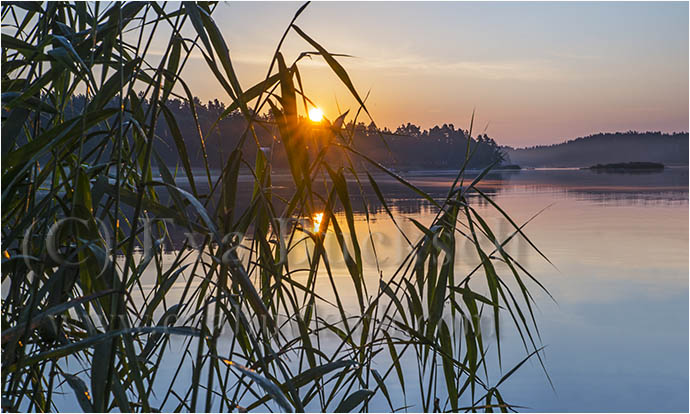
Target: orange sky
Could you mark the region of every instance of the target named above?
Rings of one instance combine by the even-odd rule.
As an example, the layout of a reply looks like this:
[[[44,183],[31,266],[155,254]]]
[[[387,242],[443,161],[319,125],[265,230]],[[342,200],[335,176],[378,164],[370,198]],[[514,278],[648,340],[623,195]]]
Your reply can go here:
[[[486,132],[501,144],[516,146],[553,143],[601,131],[649,130],[688,131],[688,3],[508,3],[394,2],[364,3],[314,2],[299,17],[297,24],[332,53],[347,53],[356,57],[340,58],[362,96],[370,91],[368,105],[377,124],[393,129],[405,121],[427,128],[444,122],[467,129],[473,108],[477,111],[475,130]],[[229,43],[233,62],[245,89],[263,78],[279,38],[300,3],[243,2],[220,4],[214,15]],[[329,119],[337,118],[338,110],[356,109],[355,103],[320,57],[299,66],[308,95],[321,106]],[[190,60],[183,76],[203,101],[214,98],[230,102],[198,56]],[[288,61],[311,47],[294,33],[290,33],[283,48]]]

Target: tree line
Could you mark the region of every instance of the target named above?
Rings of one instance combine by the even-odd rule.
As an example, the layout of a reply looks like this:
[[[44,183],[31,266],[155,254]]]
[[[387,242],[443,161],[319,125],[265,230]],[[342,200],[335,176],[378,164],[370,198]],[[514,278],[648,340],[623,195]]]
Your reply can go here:
[[[354,122],[350,119],[341,126],[352,134],[355,147],[364,154],[386,166],[401,171],[416,169],[459,169],[464,163],[468,148],[470,156],[469,168],[482,168],[505,158],[504,150],[485,133],[468,138],[470,133],[449,123],[423,130],[418,126],[411,123],[402,124],[394,132],[387,128],[377,128],[374,123]],[[203,103],[195,96],[192,103],[185,99],[170,98],[163,104],[177,125],[170,126],[166,117],[159,118],[156,128],[157,141],[153,145],[165,165],[172,166],[178,164],[179,157],[174,142],[174,135],[177,131],[184,140],[192,167],[203,168],[205,157],[212,169],[222,168],[228,157],[240,141],[247,125],[246,119],[237,111],[227,111],[227,106],[217,99]],[[287,158],[279,137],[271,122],[271,112],[254,115],[257,120],[255,124],[256,138],[265,151],[270,151],[274,169],[288,169]],[[85,95],[75,95],[68,111],[75,115],[80,113],[86,102]],[[250,157],[256,154],[257,146],[252,137],[245,137],[242,151]],[[310,124],[309,119],[303,118],[303,124]],[[149,106],[144,102],[144,108]]]
[[[542,167],[586,167],[596,164],[601,164],[627,162],[656,162],[668,165],[688,165],[688,132],[663,133],[659,131],[638,132],[634,130],[626,132],[599,133],[556,144],[514,149],[509,147],[505,147],[507,158],[512,162],[523,166]]]

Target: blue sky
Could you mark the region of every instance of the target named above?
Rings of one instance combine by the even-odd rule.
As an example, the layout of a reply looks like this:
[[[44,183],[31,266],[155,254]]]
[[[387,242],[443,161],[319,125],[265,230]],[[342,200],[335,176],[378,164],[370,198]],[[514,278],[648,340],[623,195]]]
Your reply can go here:
[[[519,2],[313,2],[299,18],[297,24],[330,51],[356,56],[341,59],[362,95],[371,92],[368,103],[377,124],[394,128],[403,122],[413,122],[426,128],[444,122],[467,128],[472,110],[476,108],[478,126],[503,144],[520,146],[561,141],[597,131],[636,130],[688,131],[688,3],[651,2],[571,3]],[[245,89],[263,78],[280,35],[301,3],[285,2],[233,2],[220,4],[213,16],[228,40],[234,64]],[[328,118],[335,118],[340,110],[356,107],[352,99],[319,58],[300,66],[308,95],[323,108]],[[205,71],[202,59],[191,59],[186,74],[193,90],[204,100],[214,98],[228,102],[211,76],[189,76]],[[313,50],[293,32],[287,38],[284,49],[288,61],[304,50]]]

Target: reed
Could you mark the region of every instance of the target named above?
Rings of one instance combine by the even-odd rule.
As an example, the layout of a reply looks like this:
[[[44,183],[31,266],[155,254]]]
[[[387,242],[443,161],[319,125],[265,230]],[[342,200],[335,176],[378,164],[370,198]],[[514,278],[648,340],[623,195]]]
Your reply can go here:
[[[300,7],[278,44],[264,81],[244,89],[233,68],[232,55],[213,16],[214,2],[159,3],[7,2],[2,4],[2,408],[11,411],[57,411],[56,399],[68,392],[84,411],[367,411],[377,398],[391,411],[403,409],[408,399],[421,402],[413,411],[514,410],[501,396],[500,387],[529,357],[540,358],[541,348],[530,289],[546,289],[503,248],[512,238],[525,236],[521,227],[476,186],[492,166],[469,182],[463,167],[443,200],[437,200],[355,148],[353,132],[342,127],[346,118],[371,115],[339,59],[296,25],[307,4]],[[429,202],[438,212],[429,226],[414,222],[423,236],[410,244],[410,252],[392,274],[370,275],[363,265],[363,244],[370,235],[357,230],[352,189],[373,191],[394,224],[398,222],[374,177],[386,174]],[[193,50],[198,50],[232,104],[221,117],[238,110],[246,120],[246,131],[216,178],[210,169],[204,131],[195,113],[193,93],[180,75]],[[357,111],[320,124],[318,146],[306,147],[315,127],[298,115],[298,105],[311,106],[298,66],[305,56],[323,59],[360,105]],[[484,313],[493,318],[497,334],[504,314],[523,339],[526,359],[490,383],[487,362],[501,356],[500,335],[491,354],[479,320]],[[271,158],[259,149],[251,158],[242,149],[246,141],[260,145],[256,130],[272,130],[288,156],[292,188],[287,198],[273,190]],[[483,198],[513,225],[513,235],[501,241],[468,200],[470,195]],[[188,101],[198,126],[198,136],[181,136],[174,117],[166,105],[171,96]],[[173,137],[180,164],[169,169],[155,151],[157,125],[164,121]],[[470,240],[480,263],[469,275],[456,273],[456,238]],[[353,304],[342,298],[334,280],[334,260],[343,260],[357,299]],[[295,62],[286,62],[280,50],[288,32],[303,38],[306,51]],[[200,140],[206,162],[203,180],[194,175],[186,142]],[[170,259],[161,247],[182,231],[202,235],[197,240],[185,239]],[[253,190],[249,204],[237,202],[240,175],[251,173]],[[162,56],[151,53],[151,38],[172,32]],[[296,267],[285,252],[308,249],[308,266]],[[332,300],[317,293],[316,279],[332,282]],[[338,239],[338,259],[323,244],[328,231]],[[299,221],[322,213],[318,229],[309,228]],[[75,110],[73,95],[84,92],[88,103]],[[373,291],[364,283],[374,277],[380,282]],[[192,26],[194,38],[182,36],[185,26]],[[335,320],[324,317],[324,308],[340,316]],[[468,145],[465,166],[472,155]]]

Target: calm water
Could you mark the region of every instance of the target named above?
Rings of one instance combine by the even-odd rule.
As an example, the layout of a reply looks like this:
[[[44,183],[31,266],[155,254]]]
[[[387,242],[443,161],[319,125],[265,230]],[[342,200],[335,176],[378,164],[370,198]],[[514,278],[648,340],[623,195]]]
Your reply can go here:
[[[688,169],[683,167],[656,174],[597,174],[589,171],[571,170],[522,171],[488,179],[487,184],[496,190],[494,200],[520,224],[542,208],[550,206],[526,227],[526,233],[556,266],[557,271],[523,243],[510,246],[517,259],[546,285],[558,302],[539,294],[537,316],[546,350],[546,364],[556,392],[550,388],[538,363],[526,365],[504,385],[503,392],[508,401],[538,411],[688,411]],[[507,359],[517,363],[524,355],[512,330],[505,329],[515,346],[505,346]],[[506,236],[509,228],[489,206],[479,208],[499,230],[504,227]],[[443,182],[443,178],[430,176],[416,179],[432,188]],[[432,213],[423,209],[416,213],[404,214],[428,223]]]
[[[556,391],[551,388],[538,362],[529,362],[501,386],[507,401],[537,411],[688,411],[688,168],[675,168],[652,174],[610,174],[579,170],[533,170],[490,174],[481,185],[516,222],[522,223],[546,207],[525,229],[527,235],[556,266],[551,266],[523,241],[511,242],[507,250],[548,287],[557,303],[533,288],[538,306],[536,313],[544,345],[547,369]],[[392,274],[406,249],[390,219],[370,194],[366,199],[374,209],[370,224],[384,277]],[[408,218],[414,218],[426,225],[431,223],[436,211],[408,190],[385,177],[379,177],[379,183],[391,200],[396,219],[408,235],[422,236]],[[502,341],[504,372],[523,359],[525,352],[508,316],[503,319]],[[454,177],[451,172],[406,173],[407,178],[436,197],[443,197]],[[475,206],[500,236],[508,237],[511,227],[492,207],[474,199]],[[456,274],[466,274],[479,262],[471,244],[461,245],[458,251]],[[349,276],[342,264],[335,277],[340,281],[339,295],[356,300]],[[370,292],[375,291],[379,275],[372,256],[367,265]],[[330,283],[323,277],[320,294],[332,298]],[[387,411],[383,398],[371,410]],[[360,214],[359,231],[366,231],[365,215]],[[494,383],[502,376],[497,366],[491,379]],[[412,394],[408,392],[407,404],[415,404]],[[416,376],[416,369],[409,373],[412,384]],[[422,410],[419,404],[412,411]]]
[[[551,388],[538,362],[528,362],[502,386],[503,397],[509,402],[537,411],[688,411],[688,168],[677,168],[654,174],[602,174],[577,170],[537,170],[492,174],[484,181],[483,188],[492,193],[495,201],[520,224],[545,208],[524,230],[556,267],[549,265],[523,241],[510,242],[507,250],[549,288],[557,303],[536,289],[532,289],[538,305],[536,315],[544,345],[546,366],[555,388]],[[419,237],[420,233],[407,218],[414,218],[425,224],[432,222],[435,211],[403,187],[381,176],[380,184],[390,201],[397,220],[410,236]],[[405,248],[389,218],[375,203],[375,197],[367,197],[373,208],[370,224],[385,277],[394,271]],[[504,318],[502,334],[504,372],[524,358],[525,352],[509,318]],[[454,177],[449,173],[407,173],[409,179],[435,196],[443,197]],[[474,199],[474,205],[499,235],[505,237],[510,234],[510,227],[491,207]],[[460,244],[456,274],[466,273],[478,263],[471,245]],[[341,296],[354,298],[349,277],[343,265],[335,272]],[[371,293],[378,285],[378,269],[371,258],[365,264]],[[325,277],[318,289],[327,297],[331,288]],[[371,404],[372,411],[387,411],[382,399]],[[423,409],[411,398],[407,399],[411,412]],[[365,216],[360,213],[358,227],[366,232]],[[501,375],[496,366],[490,379],[495,383]],[[171,364],[171,376],[177,364]]]

